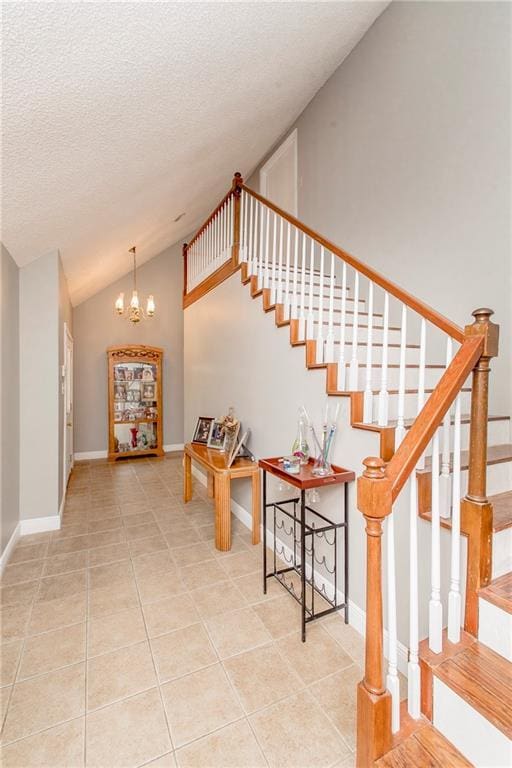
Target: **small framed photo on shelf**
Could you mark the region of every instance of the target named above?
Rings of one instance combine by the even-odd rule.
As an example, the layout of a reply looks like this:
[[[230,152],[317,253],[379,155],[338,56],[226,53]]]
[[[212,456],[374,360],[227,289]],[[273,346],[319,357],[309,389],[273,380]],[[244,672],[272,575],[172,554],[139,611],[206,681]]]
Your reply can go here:
[[[126,390],[124,385],[122,384],[116,384],[115,387],[114,392],[114,396],[115,400],[125,400],[126,398]]]
[[[219,450],[223,450],[225,442],[225,435],[223,429],[223,424],[221,420],[217,419],[212,421],[209,436],[207,443],[208,448]]]
[[[143,384],[142,399],[151,401],[155,400],[155,384]]]
[[[214,420],[212,417],[199,417],[196,426],[192,442],[196,443],[200,443],[206,445],[208,441],[209,436],[211,427]]]

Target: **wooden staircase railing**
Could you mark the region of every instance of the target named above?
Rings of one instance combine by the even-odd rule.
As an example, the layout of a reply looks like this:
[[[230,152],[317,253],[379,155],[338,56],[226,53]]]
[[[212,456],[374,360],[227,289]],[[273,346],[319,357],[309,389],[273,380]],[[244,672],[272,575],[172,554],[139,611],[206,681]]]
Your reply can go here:
[[[442,648],[440,517],[452,515],[448,639],[458,643],[462,615],[466,631],[476,635],[478,624],[478,589],[490,580],[492,545],[492,508],[486,497],[486,475],[489,361],[497,355],[499,327],[491,322],[492,309],[474,310],[474,322],[463,329],[247,186],[238,172],[227,194],[184,249],[184,308],[241,268],[243,282],[250,282],[252,296],[262,295],[264,310],[275,309],[277,325],[289,324],[292,342],[305,344],[308,367],[326,367],[330,394],[364,393],[363,422],[370,428],[387,429],[390,422],[389,403],[396,405],[395,448],[387,465],[381,457],[367,457],[358,485],[357,505],[366,520],[367,554],[366,645],[364,677],[357,689],[357,766],[370,766],[391,747],[392,736],[400,727],[398,681],[393,506],[407,482],[410,495],[409,617],[408,710],[413,719],[420,716],[421,687],[419,657],[418,532],[418,470],[428,471],[424,455],[431,444],[431,496],[432,512],[431,595],[429,603],[429,648],[437,654]],[[460,501],[461,473],[460,461],[461,403],[468,376],[472,376],[468,488],[466,496]],[[384,677],[384,620],[383,615],[382,540],[384,520],[390,545],[386,561],[387,585],[388,674]],[[461,532],[469,538],[465,607],[462,611],[459,570]],[[426,364],[427,326],[435,335],[433,349],[446,346],[446,363]],[[411,397],[417,398],[411,426],[405,416]],[[391,333],[399,333],[400,344],[389,342]],[[397,372],[399,378],[393,385],[388,378]],[[411,364],[408,357],[416,355],[418,363]],[[398,361],[390,362],[391,353],[397,354]]]

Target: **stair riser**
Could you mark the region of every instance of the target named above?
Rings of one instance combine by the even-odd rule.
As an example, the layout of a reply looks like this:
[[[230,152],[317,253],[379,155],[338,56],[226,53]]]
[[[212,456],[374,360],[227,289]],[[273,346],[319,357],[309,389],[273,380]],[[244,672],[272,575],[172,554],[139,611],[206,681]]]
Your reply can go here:
[[[512,528],[508,528],[493,534],[493,540],[492,575],[493,579],[512,571]]]
[[[400,330],[388,330],[388,343],[400,344],[401,340],[401,335]],[[373,344],[383,342],[383,329],[374,328],[372,331],[372,340]],[[358,344],[368,341],[368,332],[367,328],[359,327],[357,336]],[[353,342],[353,326],[346,326],[345,342],[349,345]],[[340,335],[340,325],[335,325],[333,329],[335,339],[338,343]],[[328,319],[326,316],[323,326],[322,332],[325,339],[328,329]],[[378,318],[377,324],[382,326],[382,319]],[[339,323],[339,317],[334,320]],[[315,327],[318,334],[318,324]],[[367,320],[365,317],[364,322],[366,326]],[[349,322],[353,322],[350,318]]]
[[[485,766],[485,768],[503,768],[512,762],[512,744],[508,738],[482,715],[443,682],[434,677],[433,704],[433,724],[447,739],[453,743],[466,758],[477,766]]]
[[[417,394],[405,394],[404,401],[405,417],[407,418],[416,416],[417,412]],[[398,418],[398,395],[389,395],[389,416],[390,420]],[[471,392],[463,392],[461,395],[461,404],[462,412],[469,413],[470,409]],[[377,414],[377,396],[374,396],[374,405],[373,407],[375,419]]]
[[[509,442],[509,435],[508,420],[504,420],[502,421],[492,421],[488,422],[488,446],[503,444]],[[469,446],[470,432],[470,423],[461,424],[461,450],[468,450]],[[450,434],[451,447],[453,448],[453,424],[452,426]],[[429,456],[431,454],[430,448],[425,455]]]
[[[478,639],[487,646],[508,660],[512,662],[512,615],[498,606],[483,598],[479,598],[479,630]]]
[[[432,389],[436,386],[443,372],[443,369],[437,369],[427,368],[425,371],[425,388]],[[407,368],[405,372],[405,389],[417,389],[418,386],[419,368]],[[387,368],[387,389],[398,390],[399,384],[399,368]],[[373,368],[371,377],[372,389],[380,391],[382,378],[382,368]],[[364,390],[366,379],[366,369],[363,365],[359,365],[358,372],[358,386],[354,388]],[[346,362],[350,362],[350,357],[348,354]]]

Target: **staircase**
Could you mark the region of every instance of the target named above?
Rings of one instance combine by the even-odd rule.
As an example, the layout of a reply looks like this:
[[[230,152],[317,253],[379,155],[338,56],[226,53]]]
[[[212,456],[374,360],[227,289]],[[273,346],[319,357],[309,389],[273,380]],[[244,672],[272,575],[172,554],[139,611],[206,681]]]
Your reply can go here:
[[[304,348],[306,368],[325,370],[327,395],[350,399],[351,428],[378,434],[380,455],[366,459],[358,485],[358,507],[366,519],[367,559],[366,659],[364,678],[358,686],[357,766],[512,766],[512,450],[509,415],[488,415],[488,387],[490,360],[498,353],[498,327],[491,322],[492,310],[476,309],[473,323],[462,329],[244,185],[237,173],[230,190],[184,250],[184,307],[189,306],[238,270],[253,299],[261,299],[262,311],[273,314],[276,325],[288,329],[290,345]],[[408,699],[400,704],[398,674],[397,595],[395,549],[395,518],[398,509],[409,514],[409,578]],[[431,529],[429,605],[422,605],[418,579],[418,521],[426,520]],[[462,537],[467,539],[465,590],[460,580]],[[420,613],[428,612],[428,637],[420,641]],[[447,600],[441,593],[441,568],[450,572]],[[450,558],[442,562],[442,537],[448,538]],[[384,628],[387,633],[387,670],[384,678]],[[384,585],[381,540],[385,528]]]

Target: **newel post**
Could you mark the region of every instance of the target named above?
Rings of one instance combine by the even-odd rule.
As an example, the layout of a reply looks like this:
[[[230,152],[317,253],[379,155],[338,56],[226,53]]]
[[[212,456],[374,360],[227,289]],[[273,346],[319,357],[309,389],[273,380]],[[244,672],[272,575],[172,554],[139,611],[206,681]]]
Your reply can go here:
[[[183,297],[185,298],[187,294],[187,243],[184,243],[182,247],[183,261]]]
[[[494,312],[486,307],[473,311],[474,323],[465,327],[466,337],[478,335],[483,337],[483,347],[481,356],[472,373],[471,414],[467,495],[461,502],[461,528],[468,536],[468,560],[466,590],[465,630],[476,637],[478,630],[478,590],[491,580],[493,520],[492,507],[488,500],[486,486],[487,460],[488,400],[490,360],[498,355],[499,327],[490,320]]]
[[[235,172],[232,183],[232,187],[234,199],[233,234],[232,261],[233,266],[238,266],[239,262],[241,217],[241,196],[243,181],[242,176],[240,172]]]
[[[384,518],[392,512],[391,482],[385,475],[385,464],[382,459],[369,457],[364,460],[365,471],[358,480],[357,491],[357,505],[366,520],[367,553],[366,620],[366,635],[364,679],[359,683],[357,691],[357,744],[356,763],[359,768],[367,768],[391,748],[391,697],[384,684],[383,653],[383,608],[382,585],[382,529]]]

